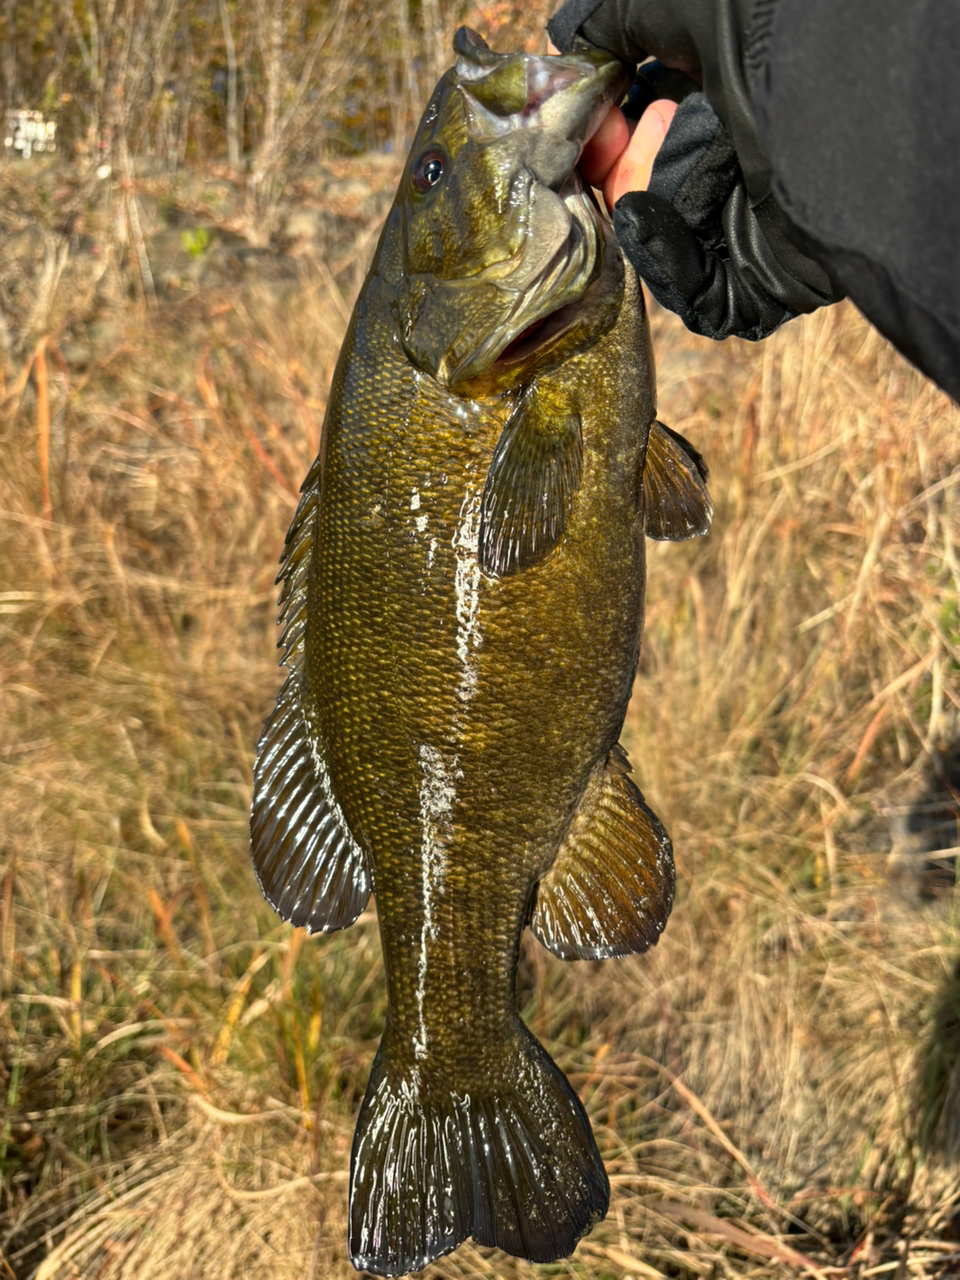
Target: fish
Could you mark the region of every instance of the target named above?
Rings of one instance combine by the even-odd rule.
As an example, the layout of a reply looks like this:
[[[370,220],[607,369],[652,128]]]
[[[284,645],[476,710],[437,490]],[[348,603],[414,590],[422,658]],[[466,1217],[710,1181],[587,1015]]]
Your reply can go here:
[[[608,1210],[609,1183],[583,1103],[519,1015],[515,984],[524,928],[558,957],[588,960],[640,952],[657,942],[672,905],[675,879],[670,838],[637,787],[619,738],[639,660],[645,584],[644,537],[679,539],[705,533],[712,513],[704,462],[693,446],[656,421],[653,356],[642,296],[595,197],[576,172],[583,145],[629,84],[626,69],[598,51],[547,56],[493,52],[478,34],[462,27],[454,38],[455,65],[443,76],[424,113],[336,364],[318,455],[305,480],[280,563],[280,643],[289,673],[257,746],[251,822],[252,858],[263,893],[284,920],[318,933],[349,927],[375,893],[386,980],[386,1021],[356,1126],[351,1158],[347,1246],[355,1268],[390,1277],[418,1270],[468,1239],[541,1264],[565,1257]]]

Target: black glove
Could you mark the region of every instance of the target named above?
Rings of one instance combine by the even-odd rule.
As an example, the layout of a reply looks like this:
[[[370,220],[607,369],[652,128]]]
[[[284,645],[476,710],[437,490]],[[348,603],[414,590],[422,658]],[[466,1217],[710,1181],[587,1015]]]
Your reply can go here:
[[[771,193],[751,204],[731,140],[703,93],[695,92],[682,99],[655,162],[648,191],[629,192],[619,199],[613,211],[614,229],[625,254],[660,303],[677,314],[691,331],[718,340],[732,335],[759,341],[785,321],[842,297],[822,268],[795,245],[788,222]]]
[[[742,10],[753,8],[753,0],[568,0],[547,26],[554,43],[563,51],[582,38],[626,60],[638,60],[653,52],[703,79],[709,93],[677,91],[676,82],[665,87],[656,74],[643,78],[626,111],[637,116],[656,95],[682,99],[654,165],[649,191],[627,193],[617,202],[613,217],[615,231],[627,257],[661,303],[678,314],[692,331],[717,339],[733,335],[755,340],[766,336],[786,320],[843,297],[821,265],[800,247],[800,239],[771,194],[771,170],[760,146],[743,68],[742,46],[747,38]]]

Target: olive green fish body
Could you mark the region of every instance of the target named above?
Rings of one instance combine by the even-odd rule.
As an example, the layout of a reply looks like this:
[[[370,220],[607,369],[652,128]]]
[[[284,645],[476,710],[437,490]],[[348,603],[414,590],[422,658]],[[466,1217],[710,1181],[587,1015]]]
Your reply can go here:
[[[604,225],[567,182],[586,132],[621,85],[619,69],[594,61],[499,56],[460,33],[458,65],[434,95],[340,355],[321,446],[286,543],[281,602],[289,677],[259,745],[252,825],[255,864],[265,893],[285,918],[321,930],[349,925],[375,890],[389,994],[387,1024],[359,1120],[352,1161],[350,1247],[355,1265],[386,1275],[405,1274],[472,1237],[538,1262],[561,1258],[607,1209],[608,1183],[581,1102],[517,1015],[515,985],[521,933],[529,921],[545,945],[564,957],[620,955],[650,946],[664,925],[674,890],[669,839],[631,781],[618,740],[639,656],[644,586],[644,535],[678,537],[704,531],[710,513],[698,454],[654,421],[653,367],[641,297]],[[431,155],[448,170],[449,209],[430,193]],[[502,195],[495,219],[482,205],[491,187]],[[548,145],[524,123],[538,112]]]
[[[387,962],[392,1024],[417,1051],[467,1021],[479,1034],[515,1020],[514,959],[534,886],[551,865],[592,772],[616,744],[636,666],[643,595],[643,543],[638,491],[645,434],[638,426],[652,419],[651,392],[608,353],[606,370],[601,352],[574,358],[535,392],[572,413],[591,413],[594,429],[584,443],[581,491],[560,552],[522,573],[496,579],[480,569],[477,546],[484,481],[511,406],[469,401],[456,406],[424,387],[365,440],[366,474],[350,475],[355,436],[332,415],[325,461],[324,491],[311,584],[317,620],[307,642],[310,697],[347,825],[370,853]],[[614,395],[609,420],[587,403],[599,379]],[[358,389],[349,414],[371,421],[379,406]],[[363,528],[362,555],[352,554],[349,540]],[[622,309],[624,328],[642,315]],[[379,342],[357,341],[357,348],[380,350]]]

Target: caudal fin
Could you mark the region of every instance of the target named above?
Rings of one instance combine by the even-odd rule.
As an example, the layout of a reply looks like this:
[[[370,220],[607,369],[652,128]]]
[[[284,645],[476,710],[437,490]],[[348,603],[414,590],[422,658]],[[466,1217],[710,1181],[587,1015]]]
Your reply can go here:
[[[460,1093],[426,1088],[415,1071],[391,1073],[387,1039],[377,1055],[354,1139],[351,1167],[349,1247],[354,1267],[392,1278],[418,1270],[472,1236],[476,1242],[537,1263],[552,1262],[571,1254],[577,1242],[607,1211],[610,1186],[584,1110],[566,1079],[543,1048],[520,1023],[518,1034],[505,1052],[502,1072],[483,1089]]]

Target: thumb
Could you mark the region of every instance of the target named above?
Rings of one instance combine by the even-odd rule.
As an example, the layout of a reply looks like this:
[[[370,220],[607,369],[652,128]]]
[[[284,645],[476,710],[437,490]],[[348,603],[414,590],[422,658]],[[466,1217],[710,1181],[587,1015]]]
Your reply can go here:
[[[633,131],[626,148],[616,160],[603,182],[603,193],[608,209],[612,210],[621,196],[630,192],[645,191],[649,184],[654,162],[677,108],[677,103],[663,99],[654,101],[644,112]]]

